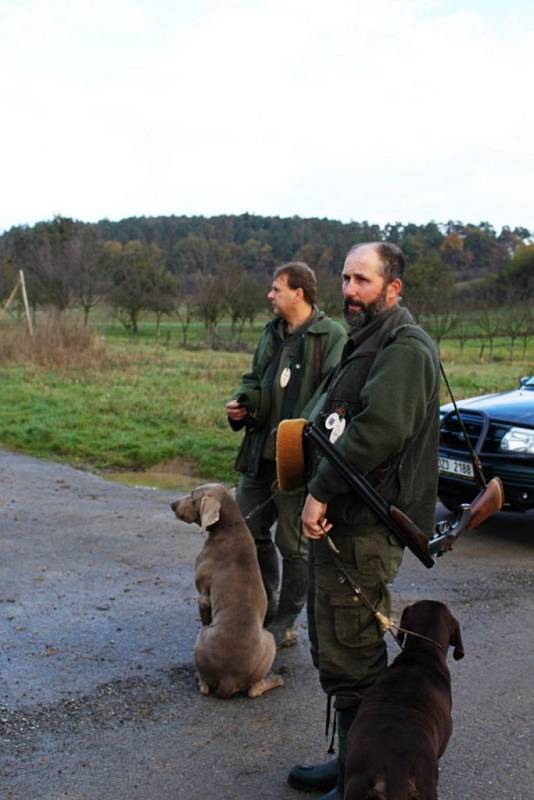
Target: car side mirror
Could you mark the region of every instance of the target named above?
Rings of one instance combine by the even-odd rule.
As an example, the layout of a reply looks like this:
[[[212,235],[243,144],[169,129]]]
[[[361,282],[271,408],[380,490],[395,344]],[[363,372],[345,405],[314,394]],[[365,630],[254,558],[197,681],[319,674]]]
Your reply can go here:
[[[525,376],[520,378],[519,383],[520,387],[523,387],[529,381],[530,377],[531,376]]]

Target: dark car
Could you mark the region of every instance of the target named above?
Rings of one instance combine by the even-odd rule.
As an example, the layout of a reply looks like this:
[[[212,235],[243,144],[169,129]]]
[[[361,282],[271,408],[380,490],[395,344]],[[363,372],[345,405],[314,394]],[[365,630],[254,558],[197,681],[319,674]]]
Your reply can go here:
[[[497,475],[503,481],[505,497],[504,509],[510,511],[525,511],[534,508],[534,376],[522,379],[517,390],[471,398],[456,403],[469,439],[479,456],[486,481]],[[441,429],[439,453],[439,497],[444,506],[455,511],[461,503],[471,501],[479,491],[471,456],[452,403],[441,407]]]

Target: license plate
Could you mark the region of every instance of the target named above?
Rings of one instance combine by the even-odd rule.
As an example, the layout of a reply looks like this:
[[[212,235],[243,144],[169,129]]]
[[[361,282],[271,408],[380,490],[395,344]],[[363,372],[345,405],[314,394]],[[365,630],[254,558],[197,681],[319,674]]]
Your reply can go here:
[[[451,474],[464,478],[474,478],[474,469],[472,463],[454,459],[439,457],[438,460],[438,464],[440,472]]]

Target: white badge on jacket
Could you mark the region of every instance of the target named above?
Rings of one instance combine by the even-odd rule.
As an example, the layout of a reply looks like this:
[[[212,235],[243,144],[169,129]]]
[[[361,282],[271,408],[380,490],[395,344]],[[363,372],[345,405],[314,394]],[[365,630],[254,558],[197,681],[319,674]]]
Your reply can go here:
[[[325,421],[325,428],[330,431],[329,440],[332,444],[339,438],[344,431],[346,426],[346,422],[345,418],[341,418],[337,412],[334,412],[329,415]]]
[[[282,388],[286,388],[290,380],[291,376],[291,370],[289,367],[285,367],[282,371],[280,375],[280,387]]]

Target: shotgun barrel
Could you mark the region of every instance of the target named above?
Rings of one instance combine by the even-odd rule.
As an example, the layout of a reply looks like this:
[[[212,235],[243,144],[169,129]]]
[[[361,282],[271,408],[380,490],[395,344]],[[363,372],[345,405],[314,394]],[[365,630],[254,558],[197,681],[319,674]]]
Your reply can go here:
[[[349,486],[367,503],[382,521],[394,534],[427,568],[433,567],[435,562],[428,550],[428,539],[404,513],[387,503],[384,499],[362,474],[349,467],[345,460],[321,431],[310,424],[304,430],[304,435],[326,456]]]

